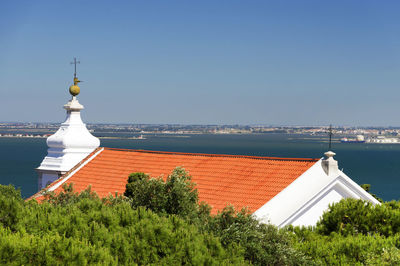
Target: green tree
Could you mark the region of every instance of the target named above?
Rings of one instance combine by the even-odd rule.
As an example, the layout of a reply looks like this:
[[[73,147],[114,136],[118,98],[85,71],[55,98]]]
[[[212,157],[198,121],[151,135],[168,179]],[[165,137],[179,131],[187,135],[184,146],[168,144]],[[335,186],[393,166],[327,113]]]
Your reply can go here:
[[[126,187],[125,196],[129,197],[133,208],[144,207],[162,215],[178,215],[197,227],[201,232],[214,235],[220,238],[224,247],[229,250],[237,248],[244,248],[244,258],[252,264],[259,265],[295,265],[308,264],[308,259],[300,252],[291,247],[290,239],[287,232],[283,230],[279,230],[274,226],[259,223],[246,209],[236,212],[234,208],[229,206],[215,216],[210,215],[210,207],[204,203],[199,203],[197,190],[189,175],[181,168],[176,168],[168,177],[165,182],[160,178],[152,178],[142,173],[134,173],[130,175]]]
[[[141,264],[159,264],[164,265],[179,264],[206,265],[229,264],[244,264],[242,251],[239,247],[228,249],[223,246],[218,238],[208,233],[199,231],[195,226],[188,223],[175,215],[162,216],[142,207],[132,209],[128,200],[121,198],[112,198],[100,199],[89,188],[81,193],[75,193],[72,186],[65,186],[66,190],[59,194],[48,194],[40,204],[34,200],[26,202],[21,199],[19,192],[10,187],[0,186],[0,199],[9,204],[3,199],[14,200],[20,204],[20,215],[14,217],[13,222],[19,226],[15,226],[9,222],[0,224],[0,264],[23,264],[44,265],[73,264],[77,265],[96,264],[124,265]]]
[[[366,201],[348,198],[350,199],[345,199],[335,204],[330,205],[328,211],[324,213],[321,220],[317,224],[316,228],[319,233],[326,235],[335,232],[344,235],[349,235],[362,234],[366,235],[379,234],[387,237],[395,234],[400,233],[400,203],[393,201],[375,205]]]
[[[388,237],[377,235],[365,235],[361,234],[345,236],[334,232],[329,235],[323,235],[309,228],[297,228],[293,228],[293,246],[300,251],[311,257],[314,263],[318,265],[399,265],[395,263],[389,264],[386,263],[399,261],[399,250],[400,238],[399,234]]]
[[[325,212],[316,227],[287,227],[295,234],[292,234],[292,243],[296,248],[312,258],[315,263],[321,265],[398,265],[400,258],[400,203],[397,201],[385,202],[381,204],[373,205],[372,203],[361,200],[351,199],[343,199],[340,202],[330,205],[329,209]]]
[[[195,184],[191,182],[191,178],[185,170],[178,167],[168,176],[165,182],[160,178],[153,178],[143,173],[133,173],[129,176],[124,195],[130,199],[133,209],[141,206],[151,210],[157,213],[175,214],[185,218],[196,216],[199,210],[198,199],[198,193],[195,188]]]
[[[244,248],[245,252],[245,259],[256,265],[310,265],[310,259],[302,253],[291,246],[290,237],[287,230],[279,230],[276,226],[261,223],[245,209],[238,212],[232,206],[228,206],[215,216],[211,217],[207,225],[208,231],[220,237],[223,244],[228,245],[238,244]]]
[[[20,190],[16,190],[12,185],[5,186],[0,184],[0,226],[6,227],[13,231],[17,230],[19,226],[19,221],[23,214],[23,199],[22,201]]]

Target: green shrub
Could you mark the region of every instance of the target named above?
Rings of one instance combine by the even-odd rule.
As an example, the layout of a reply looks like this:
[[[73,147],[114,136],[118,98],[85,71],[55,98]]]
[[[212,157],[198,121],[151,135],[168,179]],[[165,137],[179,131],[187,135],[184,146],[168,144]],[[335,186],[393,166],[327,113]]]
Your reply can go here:
[[[185,218],[196,216],[199,208],[198,203],[198,193],[191,181],[190,175],[183,169],[178,167],[168,176],[165,182],[160,178],[151,178],[147,175],[143,173],[134,173],[129,176],[124,195],[130,198],[133,209],[141,206],[151,210],[157,213],[175,214]]]
[[[363,264],[382,265],[381,263],[375,264],[373,262],[396,261],[399,259],[399,253],[397,249],[400,247],[400,234],[388,237],[377,235],[363,235],[361,234],[344,236],[336,233],[332,233],[328,236],[319,234],[309,229],[303,228],[294,228],[295,235],[293,235],[293,244],[296,248],[312,258],[314,262],[319,265],[352,265]],[[381,258],[384,254],[385,258]]]
[[[56,233],[52,234],[34,235],[23,233],[12,233],[10,230],[0,227],[0,264],[5,265],[49,265],[72,264],[78,265],[97,264],[116,264],[116,259],[110,253],[108,249],[99,246],[95,246],[85,240],[80,240],[76,238],[67,238]]]
[[[5,186],[0,184],[0,227],[2,226],[10,229],[15,232],[19,227],[19,221],[23,214],[23,205],[24,203],[21,197],[20,190],[16,190],[12,185]]]
[[[231,206],[228,206],[215,216],[211,217],[206,226],[209,231],[220,237],[223,244],[228,245],[238,244],[244,248],[245,252],[245,259],[256,265],[308,265],[312,262],[301,252],[291,246],[289,233],[285,230],[279,230],[276,226],[261,223],[257,220],[245,209],[238,212]]]
[[[96,264],[130,265],[135,264],[160,264],[164,265],[177,264],[213,265],[222,264],[244,264],[242,250],[238,247],[225,248],[217,237],[205,232],[201,232],[193,225],[174,215],[161,216],[142,207],[132,209],[130,203],[122,198],[108,198],[101,200],[89,189],[80,193],[74,193],[72,187],[68,186],[66,191],[58,195],[49,194],[41,204],[33,200],[25,202],[20,198],[7,198],[20,203],[20,215],[14,217],[14,221],[18,226],[14,228],[7,223],[0,226],[0,264],[27,264],[42,265],[73,264],[77,265]],[[9,195],[10,190],[6,190],[5,194]],[[6,195],[0,194],[3,199]]]
[[[321,220],[317,224],[316,230],[320,233],[326,235],[335,232],[344,235],[349,235],[362,234],[367,235],[380,234],[386,236],[391,236],[400,232],[400,204],[397,202],[386,202],[381,204],[375,205],[369,202],[349,198],[342,200],[336,204],[330,205],[328,211],[324,213]]]
[[[57,194],[52,191],[45,193],[44,197],[46,202],[50,203],[54,205],[68,206],[69,205],[80,201],[80,200],[85,198],[97,200],[99,198],[97,194],[91,190],[91,186],[90,186],[86,189],[80,193],[74,191],[73,183],[65,183],[62,185],[63,191],[62,191],[58,193]]]
[[[376,205],[362,200],[350,199],[344,199],[337,203],[331,205],[314,228],[309,228],[289,227],[288,229],[294,232],[292,242],[295,247],[299,250],[312,258],[315,263],[322,265],[353,265],[357,264],[368,265],[398,265],[400,261],[400,203],[395,201],[387,202]]]
[[[384,248],[382,253],[378,254],[370,254],[366,262],[367,265],[400,265],[400,249],[399,249],[395,247],[387,247],[389,248]]]

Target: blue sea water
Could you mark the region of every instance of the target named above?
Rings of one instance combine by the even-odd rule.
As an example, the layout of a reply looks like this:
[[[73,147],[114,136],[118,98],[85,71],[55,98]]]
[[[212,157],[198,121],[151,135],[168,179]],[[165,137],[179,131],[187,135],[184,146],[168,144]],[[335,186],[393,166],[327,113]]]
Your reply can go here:
[[[235,154],[261,156],[310,158],[321,158],[327,149],[326,138],[284,134],[218,135],[203,135],[147,135],[144,140],[124,139],[101,139],[101,146],[116,148],[139,149],[184,152],[228,154]],[[339,161],[339,167],[358,184],[366,183],[371,184],[371,191],[385,200],[399,199],[400,183],[400,144],[353,144],[333,143],[333,149],[337,154],[335,158]],[[20,189],[25,198],[37,192],[37,176],[35,170],[47,153],[46,139],[14,138],[0,138],[0,184],[12,184]]]

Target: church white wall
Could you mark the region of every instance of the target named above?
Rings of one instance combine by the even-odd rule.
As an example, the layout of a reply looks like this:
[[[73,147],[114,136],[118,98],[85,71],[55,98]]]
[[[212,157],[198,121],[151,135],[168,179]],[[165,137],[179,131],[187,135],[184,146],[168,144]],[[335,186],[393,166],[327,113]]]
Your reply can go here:
[[[341,199],[348,198],[361,199],[369,201],[375,204],[379,204],[379,202],[363,189],[354,182],[342,172],[329,184],[320,191],[315,197],[311,199],[301,208],[286,219],[280,226],[285,226],[291,224],[297,226],[314,226],[320,219],[322,215],[329,207],[329,205],[340,201]]]
[[[44,171],[39,171],[38,174],[39,174],[38,181],[38,189],[41,190],[41,189],[46,187],[59,178],[63,173],[63,172]]]
[[[282,223],[280,226],[283,226],[291,224],[295,226],[314,226],[320,219],[323,213],[328,209],[330,204],[336,203],[345,198],[354,198],[358,199],[362,198],[366,200],[368,199],[361,197],[357,194],[353,193],[346,188],[339,179],[335,179],[334,181],[325,188],[317,195],[301,208]]]
[[[285,220],[308,202],[312,198],[321,191],[321,188],[325,187],[331,180],[322,169],[321,160],[320,160],[311,167],[287,187],[254,213],[257,218],[263,222],[270,223],[280,226]]]
[[[290,224],[297,226],[311,226],[315,225],[320,218],[323,212],[327,210],[330,204],[338,202],[345,197],[338,191],[334,189],[330,190],[312,205],[301,213],[296,217],[290,221]]]
[[[305,225],[303,226],[315,225],[322,215],[325,210],[327,210],[330,204],[337,202],[344,198],[354,198],[367,200],[375,204],[380,203],[342,172],[338,170],[336,175],[327,175],[323,168],[320,160],[290,185],[253,214],[261,221],[267,223],[271,223],[281,227],[291,224],[294,225]]]

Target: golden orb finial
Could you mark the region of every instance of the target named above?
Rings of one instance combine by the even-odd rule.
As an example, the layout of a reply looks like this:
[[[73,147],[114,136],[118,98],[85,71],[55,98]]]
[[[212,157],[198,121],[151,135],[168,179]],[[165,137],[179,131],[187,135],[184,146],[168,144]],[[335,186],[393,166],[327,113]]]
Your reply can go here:
[[[76,77],[74,77],[74,85],[73,85],[69,87],[69,91],[72,96],[75,96],[79,94],[80,92],[80,88],[77,84],[80,82],[78,78]]]

